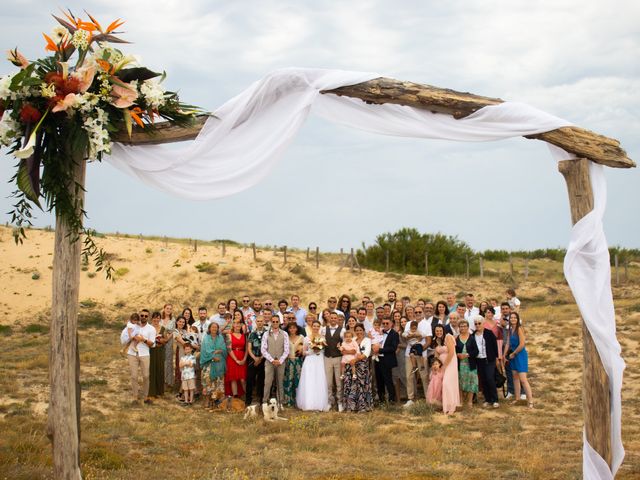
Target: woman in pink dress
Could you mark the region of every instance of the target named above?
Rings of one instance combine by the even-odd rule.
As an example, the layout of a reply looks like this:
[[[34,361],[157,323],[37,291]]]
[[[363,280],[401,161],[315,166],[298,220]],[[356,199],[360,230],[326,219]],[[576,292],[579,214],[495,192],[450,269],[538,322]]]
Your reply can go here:
[[[438,347],[436,350],[444,366],[442,393],[442,399],[443,411],[447,416],[455,413],[456,407],[461,406],[460,399],[458,372],[458,364],[455,349],[455,337],[448,333],[445,337],[444,347]]]

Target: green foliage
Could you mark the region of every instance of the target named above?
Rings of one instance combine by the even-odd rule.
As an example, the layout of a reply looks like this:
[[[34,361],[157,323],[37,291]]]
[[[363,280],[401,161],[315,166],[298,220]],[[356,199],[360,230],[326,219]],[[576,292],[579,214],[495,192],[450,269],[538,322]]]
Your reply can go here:
[[[214,264],[209,262],[203,262],[198,264],[194,267],[196,268],[198,272],[203,273],[212,274],[216,273],[218,267]]]
[[[85,299],[79,302],[80,307],[85,308],[93,308],[97,306],[97,302],[95,300],[91,299]]]
[[[106,317],[102,312],[91,310],[92,311],[80,312],[78,316],[78,329],[95,328],[104,328],[108,326],[106,322]]]
[[[126,275],[130,270],[126,267],[122,267],[115,270],[115,275],[118,277],[122,277]]]
[[[34,323],[35,324],[30,324],[25,327],[25,333],[44,333],[48,332],[49,328],[48,325],[44,324]]]
[[[7,325],[0,325],[0,334],[4,335],[9,334],[10,334],[12,330],[11,326]]]
[[[358,262],[368,268],[379,271],[384,271],[386,267],[386,252],[389,251],[389,267],[390,271],[414,274],[425,274],[425,255],[428,251],[429,275],[459,275],[466,272],[466,256],[469,256],[472,275],[478,267],[470,260],[474,255],[473,250],[464,242],[452,236],[448,236],[440,233],[432,234],[423,234],[412,228],[403,228],[394,233],[385,233],[377,237],[375,244],[357,252]]]
[[[40,279],[41,276],[39,272],[35,271],[36,272],[33,272],[31,277],[33,280],[37,280]]]

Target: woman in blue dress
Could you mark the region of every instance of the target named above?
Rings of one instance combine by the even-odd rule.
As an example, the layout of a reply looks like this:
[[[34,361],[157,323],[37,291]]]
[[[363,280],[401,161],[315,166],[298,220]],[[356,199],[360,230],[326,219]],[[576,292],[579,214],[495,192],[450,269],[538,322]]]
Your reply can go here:
[[[525,340],[526,340],[524,328],[521,324],[520,315],[516,312],[511,312],[509,319],[509,326],[507,340],[505,343],[505,358],[509,363],[513,373],[515,396],[515,401],[519,401],[522,386],[526,395],[529,408],[533,408],[533,401],[531,388],[527,378],[528,368],[528,355],[525,346]]]

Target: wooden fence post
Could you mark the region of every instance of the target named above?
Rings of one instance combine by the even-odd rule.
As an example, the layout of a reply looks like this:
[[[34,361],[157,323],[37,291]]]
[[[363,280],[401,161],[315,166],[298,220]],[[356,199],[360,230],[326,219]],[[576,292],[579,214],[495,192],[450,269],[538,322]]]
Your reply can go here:
[[[609,379],[605,371],[593,340],[583,320],[582,322],[583,340],[583,379],[582,402],[584,415],[586,440],[610,467],[612,462],[611,443],[611,429]],[[558,162],[558,167],[566,182],[571,210],[572,223],[574,224],[592,210],[594,203],[589,171],[589,160],[583,158],[574,160],[566,160]]]
[[[389,250],[386,250],[385,255],[385,273],[388,273],[389,271]]]
[[[629,259],[625,258],[624,265],[624,280],[626,284],[628,281],[628,260]]]
[[[619,258],[617,252],[614,256],[615,274],[615,285],[618,286],[619,286],[619,279],[620,281],[619,274]]]
[[[484,273],[483,258],[482,256],[479,257],[479,261],[480,277],[482,278],[484,277]]]
[[[525,267],[524,276],[525,280],[527,280],[529,275],[529,258],[525,258]]]
[[[287,263],[287,247],[286,244],[283,248],[284,258],[284,265],[288,264]]]
[[[194,252],[197,252],[198,242],[198,241],[196,238],[194,241]]]
[[[510,275],[513,280],[514,277],[514,270],[513,259],[511,254],[509,254],[509,255]]]
[[[310,249],[311,248],[307,247],[306,254],[306,261],[309,262],[310,260]]]
[[[316,266],[317,270],[319,267],[319,247],[316,247],[316,252],[315,256]]]
[[[350,252],[351,266],[350,270],[351,270],[352,273],[354,271],[355,263],[354,248],[351,248]]]
[[[466,256],[465,254],[466,272],[466,279],[469,279],[469,269],[470,271],[469,264],[469,258],[468,253]]]
[[[67,221],[56,213],[52,282],[52,299],[50,333],[49,371],[50,393],[47,433],[52,443],[53,451],[53,477],[57,479],[81,479],[79,459],[80,425],[80,409],[81,403],[79,377],[80,369],[77,327],[78,305],[82,240],[79,238],[74,241],[74,233]],[[82,208],[84,201],[84,193],[86,162],[81,156],[75,156],[72,160],[72,172],[75,184],[67,186],[72,196],[79,200],[78,207]]]
[[[225,257],[226,253],[226,245],[224,241],[222,241],[222,257]]]
[[[255,262],[257,258],[256,247],[255,242],[252,243],[252,246],[253,258]]]

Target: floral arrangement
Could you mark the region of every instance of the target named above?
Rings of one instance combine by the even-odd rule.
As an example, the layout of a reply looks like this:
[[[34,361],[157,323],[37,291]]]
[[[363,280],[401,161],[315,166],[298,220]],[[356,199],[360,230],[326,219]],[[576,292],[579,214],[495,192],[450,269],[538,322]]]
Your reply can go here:
[[[325,348],[327,344],[325,337],[321,336],[318,336],[311,338],[310,343],[311,347],[314,351],[319,352]]]
[[[42,208],[40,199],[44,198],[47,210],[56,209],[56,215],[64,217],[75,234],[88,233],[82,227],[83,208],[75,200],[72,170],[74,162],[100,159],[111,151],[113,135],[125,131],[131,136],[134,124],[152,135],[157,120],[164,120],[182,126],[192,124],[196,115],[204,112],[196,107],[181,103],[176,92],[165,91],[162,82],[166,76],[139,65],[134,55],[126,54],[110,45],[128,43],[116,36],[124,21],[116,20],[105,28],[90,14],[86,20],[67,11],[63,18],[53,15],[58,24],[49,35],[44,34],[45,48],[51,54],[31,62],[16,49],[8,51],[8,60],[20,70],[0,78],[0,147],[7,147],[18,160],[17,172],[11,181],[16,181],[18,202],[14,206],[12,220],[20,229],[15,241],[24,236],[23,224],[30,224],[32,204]]]

